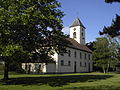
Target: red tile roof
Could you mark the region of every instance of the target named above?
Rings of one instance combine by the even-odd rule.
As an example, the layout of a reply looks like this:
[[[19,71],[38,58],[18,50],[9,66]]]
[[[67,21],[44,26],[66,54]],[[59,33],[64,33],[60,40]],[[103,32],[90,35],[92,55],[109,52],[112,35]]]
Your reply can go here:
[[[65,38],[69,41],[71,42],[69,43],[72,43],[67,46],[73,48],[77,49],[91,53],[93,52],[86,46],[82,44],[80,44],[75,40],[71,38]]]

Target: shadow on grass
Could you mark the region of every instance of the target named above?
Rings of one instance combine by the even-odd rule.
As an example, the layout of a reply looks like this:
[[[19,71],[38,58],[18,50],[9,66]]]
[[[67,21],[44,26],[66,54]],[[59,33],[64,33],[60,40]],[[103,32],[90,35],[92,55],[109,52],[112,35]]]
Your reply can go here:
[[[99,86],[90,86],[86,87],[88,86],[82,87],[78,87],[66,88],[64,89],[71,90],[120,90],[120,87],[113,86],[101,85]]]
[[[7,81],[2,81],[1,79],[0,83],[2,83],[4,85],[42,85],[46,84],[53,87],[57,86],[61,86],[66,85],[70,83],[81,82],[93,82],[97,80],[106,79],[112,77],[112,75],[70,75],[66,76],[53,76],[49,77],[51,76],[47,77],[46,76],[44,77],[45,76],[37,77],[25,77],[11,78]]]

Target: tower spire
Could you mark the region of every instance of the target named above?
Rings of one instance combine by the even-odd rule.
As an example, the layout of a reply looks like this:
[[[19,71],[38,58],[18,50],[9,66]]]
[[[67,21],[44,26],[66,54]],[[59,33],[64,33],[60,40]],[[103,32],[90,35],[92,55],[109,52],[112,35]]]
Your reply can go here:
[[[82,26],[84,29],[85,27],[82,23],[78,17],[78,15],[75,20],[71,26],[70,27],[78,26]]]
[[[75,21],[73,23],[70,27],[70,38],[72,38],[78,42],[79,43],[85,45],[85,27],[82,23],[78,17],[76,17]]]

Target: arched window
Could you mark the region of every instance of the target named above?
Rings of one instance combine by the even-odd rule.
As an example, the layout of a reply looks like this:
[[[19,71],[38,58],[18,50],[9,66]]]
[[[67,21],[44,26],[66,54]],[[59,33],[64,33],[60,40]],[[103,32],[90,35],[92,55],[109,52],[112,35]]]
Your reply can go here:
[[[61,66],[63,66],[64,65],[64,61],[62,59],[61,61]]]
[[[76,32],[73,33],[73,38],[76,38]]]

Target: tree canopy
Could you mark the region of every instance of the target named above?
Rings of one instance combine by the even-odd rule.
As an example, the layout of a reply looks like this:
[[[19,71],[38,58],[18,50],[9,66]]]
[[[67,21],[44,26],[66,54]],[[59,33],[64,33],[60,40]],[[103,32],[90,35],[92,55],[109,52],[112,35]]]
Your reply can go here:
[[[52,55],[54,50],[55,51],[58,52],[63,52],[61,51],[65,50],[66,41],[64,38],[66,37],[61,30],[62,30],[63,26],[62,23],[62,19],[61,19],[64,15],[64,13],[58,8],[62,5],[56,0],[0,0],[0,56],[3,57],[4,57],[5,65],[8,66],[8,64],[10,61],[11,57],[16,56],[17,58],[25,56],[26,57],[27,55],[27,60],[31,61],[32,60],[36,60],[47,63],[49,59],[51,59],[50,55]],[[15,53],[19,51],[24,54],[21,54]],[[13,59],[12,57],[12,60],[15,60],[15,58]]]
[[[108,27],[105,26],[102,31],[98,32],[101,34],[99,35],[107,34],[111,36],[112,38],[115,37],[120,36],[120,17],[117,13],[115,20],[112,20],[112,22],[111,26],[106,26]],[[109,3],[118,2],[120,3],[120,0],[105,0],[105,2]]]
[[[104,27],[102,32],[100,32],[100,35],[106,34],[112,36],[110,37],[115,37],[120,36],[120,16],[118,15],[116,15],[116,19],[112,21],[112,22],[111,26],[105,27],[107,26]]]
[[[115,59],[113,59],[114,54],[113,49],[110,44],[109,40],[105,37],[100,37],[102,38],[97,38],[95,42],[93,47],[95,48],[94,52],[93,53],[93,58],[94,62],[96,65],[97,66],[102,68],[104,73],[108,71],[110,65],[113,65],[113,61],[115,66]]]
[[[105,2],[110,3],[116,2],[120,2],[120,0],[105,0]]]

